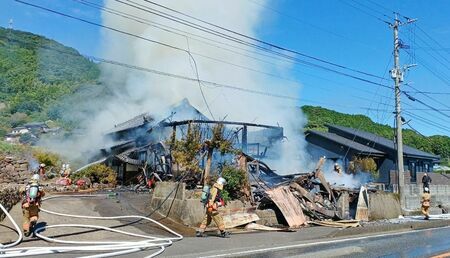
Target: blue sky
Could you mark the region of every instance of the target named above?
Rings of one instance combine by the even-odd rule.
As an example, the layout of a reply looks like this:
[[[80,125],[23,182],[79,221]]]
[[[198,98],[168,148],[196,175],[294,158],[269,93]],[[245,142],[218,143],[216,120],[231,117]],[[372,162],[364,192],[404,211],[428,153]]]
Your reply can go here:
[[[400,37],[409,46],[417,58],[412,60],[405,51],[401,52],[402,65],[414,62],[419,64],[407,74],[405,81],[421,91],[450,92],[450,74],[450,43],[450,6],[446,0],[416,1],[360,0],[360,6],[353,0],[273,0],[265,9],[264,19],[257,31],[259,38],[291,49],[335,63],[381,76],[389,77],[386,71],[392,67],[392,31],[387,25],[372,16],[392,21],[393,15],[389,10],[395,10],[406,16],[418,19],[417,26],[402,27]],[[368,115],[377,122],[393,125],[393,108],[387,105],[393,104],[393,92],[387,89],[313,68],[298,66],[293,76],[303,84],[300,104],[319,105],[342,112]],[[0,25],[6,27],[12,18],[14,28],[43,35],[75,48],[84,54],[98,55],[99,50],[100,32],[99,28],[29,7],[10,0],[3,0],[0,4]],[[422,110],[427,108],[402,96],[405,110],[414,114],[405,113],[404,117],[411,120],[410,124],[425,135],[438,134],[450,135],[450,129],[438,127],[450,127],[449,118],[434,111]],[[101,21],[99,12],[72,1],[53,0],[30,1],[97,22]],[[414,94],[414,96],[450,116],[450,104],[447,100],[448,95],[425,95]],[[257,5],[262,4],[261,0],[241,0]],[[425,30],[439,45],[422,33],[418,28]],[[381,82],[391,85],[392,81],[383,82],[379,79],[371,78],[375,82]],[[430,120],[439,125],[431,125],[423,119]],[[404,90],[413,90],[404,85]],[[441,79],[432,73],[440,74]],[[363,8],[370,5],[370,10]],[[381,6],[373,4],[374,1]],[[363,108],[377,109],[368,110]]]

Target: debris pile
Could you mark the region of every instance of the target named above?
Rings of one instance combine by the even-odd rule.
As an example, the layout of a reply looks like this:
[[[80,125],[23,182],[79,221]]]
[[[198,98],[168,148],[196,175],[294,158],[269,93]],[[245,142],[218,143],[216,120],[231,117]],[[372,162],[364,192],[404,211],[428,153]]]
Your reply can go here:
[[[322,157],[314,172],[296,175],[292,178],[279,183],[272,188],[268,189],[268,182],[259,177],[259,182],[253,185],[258,195],[264,194],[260,205],[267,207],[275,205],[281,212],[291,228],[297,228],[310,222],[314,224],[335,227],[351,227],[356,226],[355,221],[347,219],[354,218],[357,220],[368,220],[368,197],[366,188],[354,189],[342,187],[332,186],[328,183],[321,168],[325,161]],[[338,224],[330,222],[325,222],[325,220],[339,220]],[[265,183],[265,190],[261,191],[262,186],[261,182]]]

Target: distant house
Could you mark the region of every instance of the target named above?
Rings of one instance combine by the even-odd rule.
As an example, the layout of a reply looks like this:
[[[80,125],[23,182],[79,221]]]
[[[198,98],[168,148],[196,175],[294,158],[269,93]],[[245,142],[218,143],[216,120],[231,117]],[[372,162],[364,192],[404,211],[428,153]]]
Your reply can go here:
[[[20,135],[21,134],[17,134],[9,133],[5,135],[5,141],[9,143],[15,144],[19,143]]]
[[[12,129],[10,134],[15,135],[20,135],[25,134],[30,132],[31,131],[27,128],[23,126],[19,127],[16,127]]]
[[[393,171],[397,169],[395,163],[397,155],[394,141],[382,137],[365,131],[334,125],[327,125],[329,132],[316,131],[312,130],[307,132],[306,139],[308,143],[308,150],[313,157],[325,156],[330,159],[341,160],[347,168],[352,157],[370,157],[374,159],[380,172],[379,183],[392,184]],[[419,150],[410,146],[404,145],[404,168],[406,173],[410,173],[406,177],[410,178],[411,182],[417,182],[417,173],[424,172],[432,172],[434,164],[439,163],[440,157],[436,155]]]
[[[49,128],[45,122],[34,122],[32,123],[28,123],[23,125],[23,127],[27,128],[29,130],[34,130],[43,131]]]
[[[34,141],[39,138],[38,136],[43,133],[55,133],[59,131],[59,128],[49,128],[46,123],[42,122],[32,122],[34,123],[29,123],[25,124],[22,126],[13,128],[10,133],[6,134],[5,137],[5,141],[12,143],[19,143],[21,139],[21,136],[23,136],[22,139],[28,139],[25,143],[30,143]]]

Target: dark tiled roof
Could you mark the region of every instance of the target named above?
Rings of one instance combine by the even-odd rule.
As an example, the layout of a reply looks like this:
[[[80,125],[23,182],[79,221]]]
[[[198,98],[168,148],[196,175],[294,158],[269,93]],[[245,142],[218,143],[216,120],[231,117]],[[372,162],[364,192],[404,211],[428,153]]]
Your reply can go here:
[[[367,132],[351,128],[329,124],[327,127],[332,129],[353,135],[355,135],[360,138],[364,139],[371,143],[375,143],[390,149],[395,150],[395,145],[393,140],[390,140],[380,136]],[[409,156],[419,157],[421,158],[440,159],[440,157],[436,155],[422,151],[412,147],[403,144],[403,149],[404,155]]]
[[[385,155],[385,153],[383,152],[370,147],[353,141],[333,133],[318,131],[308,131],[308,133],[317,135],[337,143],[355,150],[361,153],[376,155]]]
[[[171,106],[169,110],[168,117],[160,122],[175,121],[179,121],[183,120],[192,119],[209,120],[209,118],[204,115],[198,110],[191,105],[187,99],[183,99],[183,100],[174,105]],[[154,123],[155,119],[148,113],[143,113],[129,120],[122,123],[116,125],[111,129],[105,132],[105,134],[109,134],[127,130],[140,127],[145,125],[149,123]]]
[[[142,126],[153,121],[153,119],[150,115],[149,113],[143,113],[125,122],[116,125],[111,129],[106,132],[106,134],[123,131]]]
[[[114,156],[123,162],[139,166],[142,165],[143,165],[143,161],[142,161],[135,159],[129,157],[130,154],[135,151],[139,149],[137,148],[133,148],[126,151],[116,155]]]

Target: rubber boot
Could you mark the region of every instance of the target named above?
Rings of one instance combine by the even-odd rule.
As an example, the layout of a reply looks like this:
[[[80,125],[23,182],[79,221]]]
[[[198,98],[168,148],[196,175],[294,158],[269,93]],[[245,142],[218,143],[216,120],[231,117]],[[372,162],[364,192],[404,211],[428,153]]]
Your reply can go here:
[[[196,237],[206,237],[206,236],[203,231],[197,231],[196,233]]]
[[[229,238],[230,236],[230,232],[225,231],[221,231],[219,235],[220,237],[225,238]]]
[[[30,224],[29,234],[30,236],[32,232],[33,234],[36,225],[37,223],[37,221],[31,221]]]

